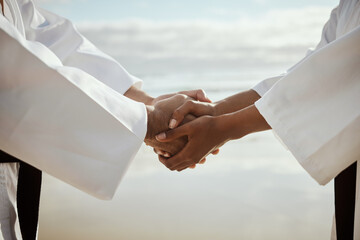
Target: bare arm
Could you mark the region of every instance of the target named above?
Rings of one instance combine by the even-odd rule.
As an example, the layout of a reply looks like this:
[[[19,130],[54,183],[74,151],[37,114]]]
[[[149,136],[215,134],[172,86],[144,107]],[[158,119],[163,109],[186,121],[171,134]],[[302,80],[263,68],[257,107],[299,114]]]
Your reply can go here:
[[[197,163],[213,151],[217,149],[230,140],[233,140],[241,138],[246,135],[251,133],[270,129],[270,127],[254,105],[252,105],[241,110],[231,113],[213,117],[214,116],[203,116],[168,132],[162,133],[157,136],[157,140],[163,142],[169,142],[182,137],[187,136],[188,142],[184,148],[176,155],[168,159],[159,156],[160,161],[171,170],[181,171]]]
[[[250,89],[251,90],[244,91],[214,103],[208,103],[193,101],[186,102],[186,103],[175,110],[173,114],[169,123],[169,127],[172,129],[180,125],[185,117],[189,114],[199,117],[205,115],[214,116],[218,116],[229,113],[232,113],[245,108],[254,104],[260,97],[255,91]]]
[[[256,92],[254,90],[250,89],[251,90],[244,91],[214,103],[215,113],[214,115],[217,116],[228,113],[234,112],[240,110],[253,104],[259,99],[260,99],[260,95]]]
[[[123,95],[135,101],[144,103],[146,105],[153,105],[153,102],[155,98],[152,97],[145,92],[140,89],[136,88],[135,86],[131,86]]]

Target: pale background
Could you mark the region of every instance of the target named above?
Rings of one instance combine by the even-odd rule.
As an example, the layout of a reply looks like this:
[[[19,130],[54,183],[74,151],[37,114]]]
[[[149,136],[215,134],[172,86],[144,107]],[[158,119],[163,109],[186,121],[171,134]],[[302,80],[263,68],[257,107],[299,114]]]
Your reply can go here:
[[[44,175],[41,205],[39,239],[88,239],[160,240],[195,239],[199,240],[264,239],[329,239],[333,212],[333,182],[324,187],[317,185],[270,132],[249,136],[225,145],[218,156],[209,158],[205,165],[181,173],[171,172],[160,164],[150,148],[143,147],[129,169],[112,201],[99,201],[49,176]],[[303,57],[307,49],[316,45],[320,38],[322,26],[328,20],[331,9],[337,5],[337,0],[297,1],[273,0],[250,0],[246,1],[230,0],[107,0],[103,1],[85,0],[40,0],[39,5],[73,20],[81,31],[96,45],[115,58],[133,74],[144,80],[144,90],[155,96],[165,93],[187,89],[203,88],[214,101],[250,87],[263,79],[276,75],[284,71]]]

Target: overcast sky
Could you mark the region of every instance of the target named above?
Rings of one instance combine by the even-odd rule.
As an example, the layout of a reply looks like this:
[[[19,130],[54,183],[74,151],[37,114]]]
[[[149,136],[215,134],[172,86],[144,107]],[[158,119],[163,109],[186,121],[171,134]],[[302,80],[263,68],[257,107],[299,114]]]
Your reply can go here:
[[[249,0],[245,1],[233,0],[143,0],[105,0],[101,1],[89,0],[37,0],[41,5],[50,10],[54,11],[75,21],[115,21],[132,18],[138,18],[154,20],[204,19],[224,21],[232,21],[247,15],[251,15],[260,16],[271,10],[292,9],[296,9],[306,7],[333,7],[339,2],[336,0],[305,0],[299,1],[277,0]]]

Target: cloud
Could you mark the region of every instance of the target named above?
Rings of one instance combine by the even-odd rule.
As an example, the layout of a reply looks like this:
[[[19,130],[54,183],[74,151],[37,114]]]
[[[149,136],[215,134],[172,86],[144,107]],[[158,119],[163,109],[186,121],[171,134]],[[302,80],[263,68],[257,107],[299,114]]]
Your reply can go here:
[[[163,21],[153,21],[137,19],[118,22],[102,23],[83,23],[79,24],[80,31],[99,47],[132,68],[148,62],[150,68],[160,68],[155,71],[166,71],[166,65],[170,68],[177,67],[205,69],[214,66],[221,68],[237,68],[241,65],[248,67],[264,64],[275,64],[287,62],[295,62],[301,58],[309,47],[314,47],[320,39],[321,30],[329,15],[331,9],[318,7],[294,9],[271,11],[259,18],[244,17],[232,22],[219,22],[206,20],[192,21],[175,21],[171,22]]]

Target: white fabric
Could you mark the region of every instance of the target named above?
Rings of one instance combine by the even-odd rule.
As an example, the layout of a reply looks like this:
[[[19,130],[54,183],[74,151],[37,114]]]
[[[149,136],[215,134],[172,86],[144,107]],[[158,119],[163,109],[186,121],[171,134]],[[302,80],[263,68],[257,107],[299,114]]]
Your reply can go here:
[[[306,60],[311,54],[320,49],[336,38],[336,33],[337,21],[338,11],[339,7],[336,7],[336,8],[332,10],[329,21],[324,26],[320,42],[318,44],[315,48],[313,51],[313,49],[309,49],[306,54],[304,58],[289,69],[286,72],[276,76],[266,79],[255,85],[252,89],[257,92],[260,96],[262,96],[279,80],[283,77],[289,72],[291,71],[298,65],[302,62]]]
[[[360,159],[360,26],[360,4],[357,0],[340,1],[339,5],[332,13],[329,21],[325,26],[319,46],[301,62],[275,81],[261,83],[254,88],[263,94],[262,98],[254,104],[275,132],[309,174],[320,184],[326,184],[350,165]],[[359,186],[360,164],[358,166],[354,239],[360,239],[360,215]]]
[[[114,60],[97,49],[79,33],[69,21],[43,10],[39,10],[31,0],[6,0],[13,23],[0,15],[0,71],[1,75],[0,90],[0,149],[98,198],[111,199],[130,160],[134,157],[142,143],[146,133],[147,119],[145,105],[131,100],[122,95],[131,85],[139,83],[139,80],[131,76]]]

